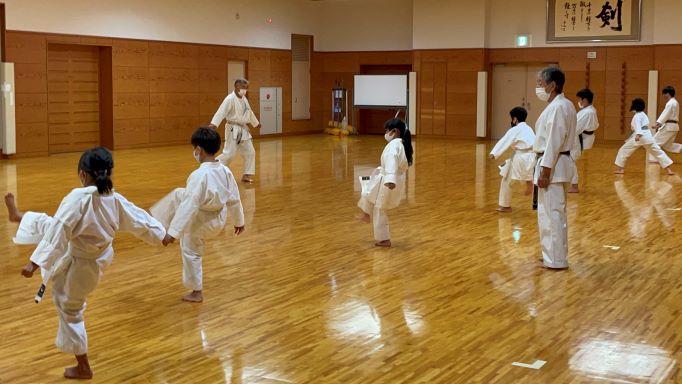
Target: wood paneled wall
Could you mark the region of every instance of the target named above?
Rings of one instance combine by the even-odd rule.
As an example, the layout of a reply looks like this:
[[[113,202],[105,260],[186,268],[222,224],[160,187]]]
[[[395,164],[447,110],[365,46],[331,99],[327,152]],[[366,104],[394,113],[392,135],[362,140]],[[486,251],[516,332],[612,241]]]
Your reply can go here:
[[[492,70],[492,65],[500,63],[543,63],[548,62],[557,63],[566,72],[567,82],[564,90],[567,97],[577,105],[576,94],[579,89],[588,86],[595,94],[594,104],[598,111],[600,127],[596,134],[596,141],[621,141],[630,135],[630,122],[632,114],[629,110],[631,100],[637,96],[647,100],[648,90],[648,71],[655,68],[654,61],[654,53],[657,48],[653,46],[630,46],[628,47],[542,48],[532,49],[492,49],[489,54],[489,70]],[[587,52],[597,52],[597,59],[587,59]]]
[[[40,155],[48,153],[47,48],[49,43],[78,44],[111,47],[113,88],[113,144],[115,148],[143,147],[183,143],[196,126],[207,123],[231,85],[227,83],[227,61],[233,60],[247,61],[247,76],[251,81],[250,102],[255,110],[259,109],[259,89],[262,85],[283,87],[283,133],[288,134],[322,131],[331,115],[331,90],[338,81],[349,90],[349,105],[352,105],[353,75],[361,73],[361,65],[410,65],[418,74],[418,134],[462,138],[475,138],[477,71],[491,71],[495,63],[530,63],[557,62],[567,73],[566,94],[572,98],[577,90],[587,85],[595,92],[601,127],[596,136],[598,141],[619,141],[628,135],[631,113],[627,110],[632,97],[647,97],[648,70],[659,69],[659,87],[670,84],[682,89],[682,45],[610,47],[557,47],[529,49],[465,49],[380,52],[313,52],[311,66],[311,120],[291,120],[291,51],[279,50],[91,37],[7,31],[7,60],[15,63],[17,115],[17,151],[19,155]],[[597,59],[587,60],[587,51],[597,51]],[[664,107],[659,98],[659,111]]]
[[[460,50],[435,50],[415,51],[413,69],[417,73],[418,91],[418,103],[417,110],[419,118],[418,134],[464,138],[476,138],[477,91],[477,73],[485,69],[485,49],[462,49]]]
[[[394,51],[390,52],[314,52],[312,56],[311,71],[311,116],[315,127],[325,128],[331,117],[331,91],[336,82],[341,82],[342,86],[348,89],[349,101],[349,108],[352,109],[353,79],[354,75],[361,74],[361,65],[413,65],[412,59],[413,55],[411,51]]]
[[[239,60],[247,62],[247,76],[251,81],[249,100],[254,110],[259,111],[259,87],[264,86],[283,87],[283,134],[290,134],[322,131],[321,124],[313,125],[313,120],[291,120],[291,52],[286,50],[261,49],[210,45],[89,37],[13,31],[7,31],[7,61],[15,63],[17,113],[17,155],[43,155],[48,153],[47,48],[50,43],[91,45],[111,47],[113,91],[113,146],[117,149],[187,143],[192,131],[201,124],[207,124],[232,85],[227,82],[227,60]]]
[[[663,46],[591,47],[561,47],[521,49],[476,49],[420,50],[400,52],[373,52],[315,53],[313,63],[313,114],[316,126],[327,121],[330,115],[330,93],[336,79],[341,80],[348,89],[352,90],[353,75],[360,73],[360,65],[371,62],[380,62],[384,64],[402,64],[412,59],[413,70],[418,73],[418,135],[443,136],[458,138],[475,138],[477,72],[484,70],[491,72],[495,63],[558,63],[567,74],[566,94],[572,100],[579,89],[588,86],[595,92],[595,106],[598,110],[601,127],[596,136],[598,142],[619,142],[629,135],[629,126],[632,115],[628,110],[633,97],[648,98],[648,71],[654,69],[659,70],[659,88],[671,83],[682,92],[682,45]],[[597,52],[597,59],[587,59],[587,51]],[[659,98],[658,111],[663,109],[663,101]]]

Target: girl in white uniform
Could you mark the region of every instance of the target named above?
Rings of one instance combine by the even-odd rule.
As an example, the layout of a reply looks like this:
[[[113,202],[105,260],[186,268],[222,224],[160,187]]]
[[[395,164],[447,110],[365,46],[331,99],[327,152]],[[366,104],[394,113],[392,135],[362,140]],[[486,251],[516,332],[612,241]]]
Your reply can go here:
[[[404,122],[397,118],[385,122],[385,138],[388,142],[381,156],[381,164],[367,180],[363,180],[362,195],[358,207],[364,212],[357,218],[369,223],[371,218],[373,222],[374,236],[376,241],[375,246],[386,247],[391,247],[388,218],[386,211],[398,207],[405,193],[406,172],[413,159],[413,149],[411,141],[411,135]]]
[[[631,126],[633,133],[626,141],[624,145],[620,148],[615,161],[617,168],[614,173],[623,175],[626,162],[633,152],[640,147],[644,147],[649,154],[653,156],[666,171],[668,175],[674,175],[674,173],[670,168],[673,162],[665,153],[655,141],[653,136],[650,131],[648,116],[644,112],[646,105],[643,99],[639,98],[635,98],[632,102],[630,110],[636,112],[632,119]]]
[[[113,161],[110,151],[100,147],[86,151],[80,158],[78,173],[83,187],[75,189],[64,198],[54,216],[33,212],[20,212],[15,205],[14,196],[10,193],[6,194],[5,199],[11,221],[20,223],[14,242],[18,244],[38,244],[28,263],[22,270],[22,275],[28,278],[40,267],[44,282],[35,300],[39,302],[49,281],[52,281],[53,299],[59,315],[59,325],[55,345],[64,352],[74,354],[77,360],[77,366],[65,369],[64,376],[70,379],[91,379],[93,374],[87,357],[88,341],[83,317],[87,296],[95,289],[104,270],[113,260],[112,242],[117,231],[126,231],[151,244],[161,244],[166,232],[161,223],[114,191],[111,177]]]

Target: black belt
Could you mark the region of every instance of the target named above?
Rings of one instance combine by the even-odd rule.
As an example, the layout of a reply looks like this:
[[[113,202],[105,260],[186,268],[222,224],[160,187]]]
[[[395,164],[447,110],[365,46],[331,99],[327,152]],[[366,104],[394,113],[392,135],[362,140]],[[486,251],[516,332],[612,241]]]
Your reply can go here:
[[[595,132],[593,131],[583,131],[582,133],[578,135],[579,142],[581,150],[581,152],[583,151],[584,147],[584,140],[582,135],[584,134],[587,135],[594,135]]]
[[[674,124],[678,124],[678,121],[672,120],[668,120],[665,122],[666,124],[669,123]]]
[[[564,151],[559,153],[561,154],[559,155],[563,155],[570,156],[571,154],[571,152],[569,151]],[[539,157],[537,158],[544,156],[544,152],[536,152],[536,157]]]

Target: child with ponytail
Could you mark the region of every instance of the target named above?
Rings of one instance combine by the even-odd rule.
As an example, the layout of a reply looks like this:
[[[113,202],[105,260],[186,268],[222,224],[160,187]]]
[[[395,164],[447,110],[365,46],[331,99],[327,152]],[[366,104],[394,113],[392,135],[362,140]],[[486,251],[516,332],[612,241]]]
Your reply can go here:
[[[90,379],[93,375],[87,356],[88,344],[83,315],[87,296],[95,289],[104,270],[112,262],[114,254],[112,244],[117,231],[126,231],[151,244],[161,244],[166,232],[161,223],[114,191],[111,177],[114,164],[111,153],[105,148],[98,147],[83,152],[78,165],[78,174],[82,187],[72,190],[62,201],[55,215],[51,217],[43,213],[20,212],[11,193],[5,194],[5,201],[9,214],[10,221],[20,223],[14,242],[18,244],[37,244],[29,262],[20,273],[28,279],[40,268],[43,281],[35,300],[40,301],[49,282],[52,281],[52,295],[59,317],[56,345],[62,351],[75,355],[78,365],[65,369],[64,376],[69,379]]]
[[[371,176],[362,178],[362,196],[357,206],[364,212],[357,218],[368,223],[372,220],[375,240],[375,245],[381,247],[390,247],[391,244],[387,211],[397,207],[402,202],[405,192],[406,171],[413,161],[413,150],[410,131],[408,130],[404,121],[397,118],[388,120],[385,124],[385,138],[388,142],[381,156],[381,166],[377,168]]]

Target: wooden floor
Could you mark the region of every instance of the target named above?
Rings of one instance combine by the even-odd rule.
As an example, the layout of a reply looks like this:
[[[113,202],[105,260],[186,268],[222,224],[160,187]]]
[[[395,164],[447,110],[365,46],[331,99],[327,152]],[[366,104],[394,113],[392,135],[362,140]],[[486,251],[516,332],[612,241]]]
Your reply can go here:
[[[610,174],[617,147],[596,147],[580,162],[582,194],[569,196],[569,271],[553,272],[540,269],[536,216],[521,186],[516,187],[512,214],[497,215],[498,163],[485,160],[491,144],[418,138],[415,165],[410,171],[407,202],[390,214],[393,249],[375,249],[370,226],[355,222],[358,177],[377,165],[384,142],[383,137],[338,138],[320,135],[257,140],[258,162],[257,185],[241,189],[247,215],[247,232],[237,239],[228,233],[209,243],[205,260],[205,303],[182,303],[181,262],[178,246],[153,248],[123,233],[115,243],[116,259],[89,301],[86,315],[95,383],[679,383],[682,357],[682,200],[682,177],[664,177],[656,166],[646,166],[642,150],[630,160],[624,178]],[[10,244],[16,225],[8,223],[5,210],[0,215],[0,289],[5,297],[0,302],[0,383],[59,383],[63,368],[74,359],[53,346],[57,320],[51,300],[32,303],[39,279],[26,280],[18,273],[33,249]],[[174,187],[181,186],[196,166],[188,146],[115,152],[115,188],[126,197],[146,209]],[[0,189],[17,192],[20,208],[53,213],[62,197],[77,184],[76,166],[79,153],[0,162]],[[537,360],[547,361],[539,370],[513,366],[513,362],[532,364]],[[242,161],[232,164],[236,175],[241,176]]]

